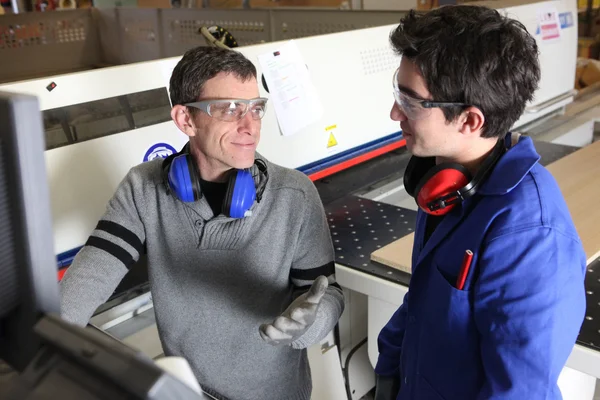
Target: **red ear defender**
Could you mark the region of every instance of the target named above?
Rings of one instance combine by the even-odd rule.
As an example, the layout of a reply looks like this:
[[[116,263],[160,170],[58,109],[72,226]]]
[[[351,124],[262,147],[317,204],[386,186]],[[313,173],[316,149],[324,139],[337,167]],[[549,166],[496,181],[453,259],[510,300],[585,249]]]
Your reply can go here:
[[[478,188],[491,172],[498,161],[506,150],[503,139],[499,139],[492,152],[485,160],[473,178],[466,168],[456,163],[445,163],[436,165],[434,157],[427,157],[423,158],[415,156],[411,157],[404,174],[404,187],[408,194],[415,198],[417,205],[428,214],[439,216],[449,213],[455,206],[476,193]]]
[[[451,211],[455,205],[463,200],[460,190],[468,184],[470,180],[470,176],[467,170],[459,164],[446,164],[432,167],[420,181],[416,189],[416,201],[418,206],[424,211],[429,214],[436,215],[443,215]]]

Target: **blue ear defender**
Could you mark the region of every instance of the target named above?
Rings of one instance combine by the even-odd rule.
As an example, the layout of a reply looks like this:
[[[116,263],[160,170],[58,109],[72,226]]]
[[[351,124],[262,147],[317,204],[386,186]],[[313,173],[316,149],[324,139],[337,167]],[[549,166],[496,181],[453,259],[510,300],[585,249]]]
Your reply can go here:
[[[181,201],[186,202],[193,202],[197,200],[201,197],[200,182],[193,162],[188,162],[189,154],[181,154],[174,157],[172,160],[168,170],[168,183],[170,188]]]
[[[223,201],[222,213],[227,216],[233,218],[241,218],[251,215],[250,209],[256,200],[260,202],[268,176],[265,163],[260,160],[254,160],[257,167],[266,177],[263,184],[257,190],[254,177],[249,169],[236,170],[229,176],[228,185]],[[167,164],[167,180],[169,189],[173,192],[178,199],[184,202],[193,202],[198,200],[202,197],[200,183],[200,175],[195,164],[190,154],[178,154],[171,159]]]
[[[243,170],[238,170],[230,177],[227,190],[225,195],[222,209],[225,214],[233,218],[242,218],[248,216],[250,212],[249,210],[256,199],[256,188],[253,176],[248,169]]]

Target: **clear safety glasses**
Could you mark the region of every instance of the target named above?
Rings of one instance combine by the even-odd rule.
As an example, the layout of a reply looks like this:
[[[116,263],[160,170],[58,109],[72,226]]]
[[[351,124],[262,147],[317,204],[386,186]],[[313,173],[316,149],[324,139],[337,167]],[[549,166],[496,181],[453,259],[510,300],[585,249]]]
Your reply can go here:
[[[398,80],[399,68],[395,72],[393,78],[393,92],[395,101],[399,108],[406,116],[410,120],[420,120],[428,117],[431,113],[431,108],[446,107],[462,107],[469,106],[468,104],[456,102],[439,102],[428,100],[420,100],[412,97],[401,91],[398,84]]]
[[[187,106],[196,108],[206,113],[210,116],[226,122],[234,122],[240,120],[249,112],[254,120],[259,120],[263,118],[266,110],[267,98],[256,98],[254,99],[228,99],[208,100],[184,104]]]

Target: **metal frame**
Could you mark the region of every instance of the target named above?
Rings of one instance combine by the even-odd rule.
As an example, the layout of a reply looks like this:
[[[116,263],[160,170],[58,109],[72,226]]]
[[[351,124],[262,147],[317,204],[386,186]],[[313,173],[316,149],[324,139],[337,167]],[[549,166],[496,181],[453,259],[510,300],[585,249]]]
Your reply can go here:
[[[242,46],[320,35],[397,23],[406,12],[400,11],[393,12],[317,9],[234,9],[230,10],[193,8],[189,9],[99,8],[40,13],[25,13],[0,17],[0,58],[12,61],[0,64],[0,83],[17,81],[46,76],[178,56],[193,47],[207,45],[205,41],[198,28],[205,25],[218,25],[228,30]]]

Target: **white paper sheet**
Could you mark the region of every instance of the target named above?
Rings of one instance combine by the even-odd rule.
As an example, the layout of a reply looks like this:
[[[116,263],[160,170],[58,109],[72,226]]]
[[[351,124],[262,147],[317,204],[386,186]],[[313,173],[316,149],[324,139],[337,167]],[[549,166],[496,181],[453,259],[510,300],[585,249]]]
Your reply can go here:
[[[560,40],[561,34],[561,26],[559,18],[559,14],[556,8],[552,7],[550,8],[545,8],[538,11],[538,27],[542,43],[547,42],[552,42]]]
[[[312,124],[320,120],[323,114],[323,108],[309,74],[307,67],[295,42],[292,40],[273,51],[263,54],[258,57],[270,94],[270,106],[274,107],[278,122],[283,135],[288,136],[297,133]]]

